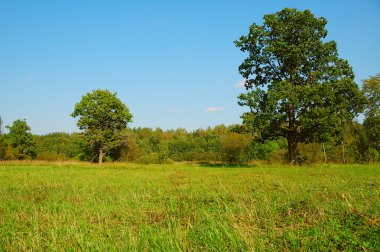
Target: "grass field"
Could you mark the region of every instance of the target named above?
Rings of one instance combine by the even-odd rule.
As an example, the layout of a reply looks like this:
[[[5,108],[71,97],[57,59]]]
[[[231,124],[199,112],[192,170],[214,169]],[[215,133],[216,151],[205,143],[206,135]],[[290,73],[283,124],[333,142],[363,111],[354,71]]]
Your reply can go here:
[[[160,165],[106,164],[101,167],[83,164],[4,164],[0,165],[0,251],[83,250],[181,251],[192,250],[212,251],[281,250],[351,250],[380,251],[380,165],[330,165],[315,167],[290,167],[260,166],[245,168],[210,167],[197,165]]]

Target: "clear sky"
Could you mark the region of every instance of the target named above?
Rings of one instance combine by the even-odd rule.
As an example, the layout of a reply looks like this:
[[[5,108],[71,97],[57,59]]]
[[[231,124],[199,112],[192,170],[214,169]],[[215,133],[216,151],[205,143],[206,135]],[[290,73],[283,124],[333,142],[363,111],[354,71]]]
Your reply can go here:
[[[293,7],[301,10],[310,9],[315,15],[327,18],[328,40],[336,40],[340,57],[347,59],[353,67],[358,85],[365,78],[380,72],[380,0],[321,0],[295,1],[277,0],[223,1],[219,0],[167,1],[78,1],[0,0],[0,115],[7,126],[17,119],[26,119],[34,134],[43,134],[60,131],[69,132],[78,131],[75,120],[70,116],[75,104],[86,93],[98,88],[112,90],[127,105],[134,116],[131,127],[147,127],[168,129],[181,127],[189,130],[222,124],[241,123],[240,116],[243,110],[237,104],[237,95],[245,90],[237,84],[243,80],[236,70],[245,56],[232,42],[248,32],[248,28],[253,22],[262,23],[262,15],[273,13],[285,7]]]

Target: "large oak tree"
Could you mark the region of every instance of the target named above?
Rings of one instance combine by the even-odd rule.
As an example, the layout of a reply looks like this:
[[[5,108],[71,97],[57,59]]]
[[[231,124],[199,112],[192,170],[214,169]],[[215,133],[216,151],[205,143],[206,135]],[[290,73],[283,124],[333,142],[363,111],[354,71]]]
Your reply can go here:
[[[285,137],[288,142],[288,157],[290,162],[297,162],[297,142],[324,141],[330,133],[338,131],[344,123],[352,120],[362,108],[363,96],[354,80],[354,75],[351,67],[347,61],[338,56],[336,42],[326,40],[327,32],[325,28],[327,21],[324,17],[316,18],[309,10],[301,11],[294,9],[286,8],[276,13],[265,15],[263,25],[254,23],[250,26],[248,35],[242,36],[234,43],[242,51],[248,53],[248,57],[243,61],[239,68],[240,74],[246,79],[245,84],[247,92],[239,96],[239,105],[248,106],[250,110],[242,115],[243,123],[262,139]]]
[[[132,122],[132,116],[127,106],[120,101],[116,96],[116,93],[112,93],[108,90],[97,89],[83,96],[81,101],[75,105],[74,112],[70,115],[74,117],[79,117],[77,124],[80,129],[84,131],[84,137],[87,144],[95,153],[98,153],[98,158],[99,164],[101,164],[105,155],[113,148],[114,148],[120,144],[120,134],[122,130],[126,128],[128,122]]]

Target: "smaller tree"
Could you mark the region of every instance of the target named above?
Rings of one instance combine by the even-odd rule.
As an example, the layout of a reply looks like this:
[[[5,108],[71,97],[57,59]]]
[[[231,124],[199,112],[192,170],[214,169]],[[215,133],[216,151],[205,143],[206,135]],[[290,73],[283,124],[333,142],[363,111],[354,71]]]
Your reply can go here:
[[[13,122],[12,126],[5,126],[10,131],[7,135],[8,145],[7,152],[7,158],[14,157],[20,160],[27,159],[35,159],[37,155],[36,146],[35,142],[31,133],[31,128],[27,124],[25,120],[17,120]],[[12,151],[14,153],[8,153]]]
[[[120,143],[120,132],[124,129],[126,129],[127,123],[132,121],[132,116],[125,104],[124,104],[116,97],[116,93],[112,93],[108,90],[97,89],[83,96],[81,101],[75,105],[74,112],[70,115],[74,117],[79,117],[77,124],[80,130],[83,130],[84,136],[87,146],[97,154],[99,164],[101,164],[105,155],[113,148],[117,147]]]

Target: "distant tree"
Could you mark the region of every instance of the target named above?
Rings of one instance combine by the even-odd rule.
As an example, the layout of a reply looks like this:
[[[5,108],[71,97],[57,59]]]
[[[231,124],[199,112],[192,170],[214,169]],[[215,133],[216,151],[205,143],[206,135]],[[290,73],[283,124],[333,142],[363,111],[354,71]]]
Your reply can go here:
[[[367,103],[365,113],[365,119],[363,123],[366,133],[368,141],[369,147],[369,155],[370,159],[375,160],[379,159],[380,153],[380,73],[375,76],[371,77],[368,79],[363,81],[363,91],[367,99]]]
[[[264,25],[251,24],[248,35],[240,37],[235,43],[243,52],[248,52],[248,56],[239,67],[240,74],[246,79],[245,86],[248,92],[239,96],[239,105],[249,107],[250,111],[242,115],[243,123],[255,134],[263,140],[285,137],[288,143],[288,157],[290,162],[297,162],[297,143],[301,142],[324,141],[329,135],[336,131],[343,130],[343,125],[354,118],[361,111],[364,98],[354,79],[353,71],[347,61],[338,57],[336,42],[325,40],[327,33],[325,29],[327,22],[325,18],[316,18],[309,10],[299,11],[295,9],[286,8],[276,13],[264,16]]]
[[[25,120],[17,120],[13,122],[12,126],[5,126],[10,131],[7,135],[8,148],[7,149],[6,155],[8,159],[13,159],[13,157],[20,160],[27,159],[35,159],[37,155],[36,145],[31,132],[31,128],[27,124]]]
[[[77,124],[80,130],[83,130],[84,137],[89,148],[98,153],[97,155],[99,164],[101,164],[105,155],[113,148],[118,146],[121,143],[119,138],[121,130],[126,129],[127,123],[132,121],[132,116],[125,104],[124,104],[116,97],[116,93],[112,93],[108,90],[97,89],[83,96],[81,101],[75,105],[74,112],[70,115],[74,117],[79,117]]]

